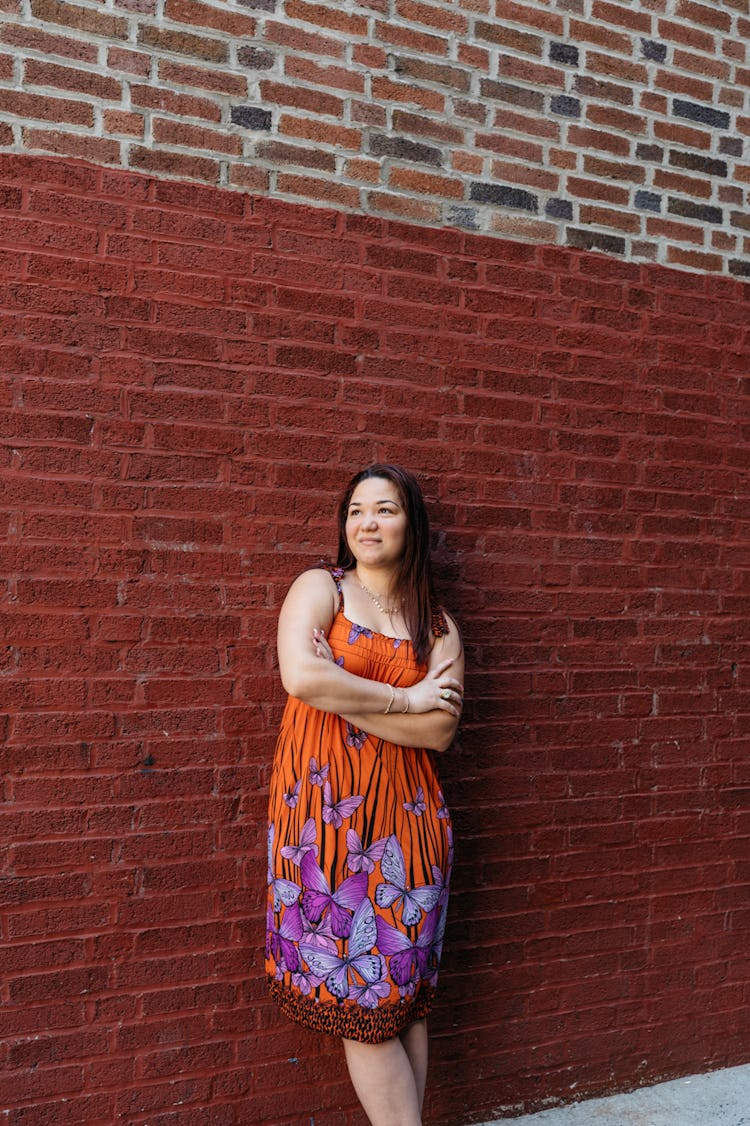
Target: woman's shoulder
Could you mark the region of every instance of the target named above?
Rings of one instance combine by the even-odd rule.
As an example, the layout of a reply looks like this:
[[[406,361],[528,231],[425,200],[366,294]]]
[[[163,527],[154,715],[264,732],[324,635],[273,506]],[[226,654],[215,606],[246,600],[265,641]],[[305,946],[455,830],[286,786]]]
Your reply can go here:
[[[436,602],[432,606],[431,633],[435,639],[446,639],[450,636],[452,640],[455,640],[460,646],[462,643],[460,630],[456,620],[452,615],[448,613],[444,606]]]
[[[346,573],[344,568],[322,559],[310,570],[313,572],[327,572],[336,584],[338,586],[341,581],[344,577]]]
[[[344,573],[342,569],[321,561],[321,562],[299,573],[291,583],[290,588],[316,590],[323,590],[329,592],[339,585]]]
[[[283,603],[282,616],[288,618],[306,617],[311,614],[318,618],[321,629],[324,624],[333,620],[340,607],[340,594],[337,589],[337,585],[330,574],[318,567],[312,567],[300,573],[292,582],[289,587]]]
[[[311,597],[330,597],[338,609],[342,608],[343,598],[342,581],[346,574],[345,569],[322,559],[315,565],[300,573],[290,586],[290,591],[298,592]]]

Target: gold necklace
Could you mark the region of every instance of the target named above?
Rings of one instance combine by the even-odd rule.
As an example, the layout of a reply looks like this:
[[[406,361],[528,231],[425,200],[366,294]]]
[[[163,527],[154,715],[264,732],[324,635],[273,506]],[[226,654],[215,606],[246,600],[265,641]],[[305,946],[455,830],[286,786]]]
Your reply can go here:
[[[393,609],[388,609],[382,605],[377,596],[370,591],[361,581],[357,575],[357,580],[360,586],[382,613],[390,617],[399,611],[403,598]]]

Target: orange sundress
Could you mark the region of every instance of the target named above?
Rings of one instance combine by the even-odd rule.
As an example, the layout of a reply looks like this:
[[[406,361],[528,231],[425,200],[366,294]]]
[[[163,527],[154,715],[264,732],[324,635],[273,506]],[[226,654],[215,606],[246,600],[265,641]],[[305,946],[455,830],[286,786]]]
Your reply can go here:
[[[451,822],[440,787],[433,750],[396,745],[357,729],[337,714],[325,713],[289,696],[283,716],[273,764],[269,802],[266,967],[272,995],[287,1017],[312,1029],[367,1043],[386,1041],[428,1013],[434,996],[445,927],[453,846]],[[345,617],[340,568],[327,567],[339,591],[339,608],[327,639],[337,662],[353,674],[406,688],[424,677],[426,666],[417,662],[411,641],[378,634]],[[432,632],[439,637],[448,630],[444,617],[436,614]]]

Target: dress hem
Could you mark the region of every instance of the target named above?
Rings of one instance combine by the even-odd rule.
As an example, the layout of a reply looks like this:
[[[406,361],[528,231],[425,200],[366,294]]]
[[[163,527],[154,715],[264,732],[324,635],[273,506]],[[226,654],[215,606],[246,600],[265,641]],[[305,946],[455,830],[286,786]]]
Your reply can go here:
[[[404,998],[400,1003],[368,1009],[359,1006],[321,1002],[290,989],[281,982],[269,976],[268,980],[271,996],[288,1019],[315,1031],[364,1043],[380,1043],[394,1038],[411,1024],[426,1017],[430,1011],[436,992],[431,986],[423,985],[413,997]]]

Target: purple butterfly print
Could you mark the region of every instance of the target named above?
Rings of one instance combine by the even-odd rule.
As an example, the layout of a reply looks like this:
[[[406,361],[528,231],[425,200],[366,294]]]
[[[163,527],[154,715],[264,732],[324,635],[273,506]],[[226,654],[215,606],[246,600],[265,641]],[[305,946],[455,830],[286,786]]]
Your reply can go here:
[[[274,910],[279,911],[282,903],[288,907],[296,903],[300,895],[301,889],[298,885],[291,881],[281,878],[276,878],[272,877],[269,883],[272,893]]]
[[[332,892],[328,880],[311,854],[307,853],[301,864],[301,874],[305,889],[302,894],[302,907],[307,918],[316,923],[325,913],[330,912],[331,927],[333,934],[339,937],[346,937],[350,934],[351,924],[350,912],[355,910],[360,904],[367,891],[368,879],[366,873],[359,873],[346,878],[336,890]]]
[[[329,774],[330,764],[326,764],[318,768],[317,758],[311,756],[309,764],[309,775],[310,781],[313,785],[322,786]]]
[[[321,984],[323,979],[319,976],[300,968],[296,972],[292,973],[292,983],[303,995],[307,996],[311,993],[313,988],[315,988]]]
[[[333,804],[331,785],[326,781],[324,785],[323,796],[323,808],[322,813],[323,821],[337,829],[341,827],[344,819],[349,817],[365,799],[362,795],[354,795],[343,799]]]
[[[283,794],[282,796],[285,803],[289,808],[295,808],[297,804],[302,783],[302,779],[299,779],[293,789]]]
[[[340,667],[344,667],[344,656],[337,657],[334,663]]]
[[[443,793],[439,789],[438,796],[439,806],[437,812],[437,817],[440,819],[450,819],[450,813],[446,805]]]
[[[427,953],[428,961],[427,979],[432,986],[437,985],[438,973],[447,918],[448,904],[447,894],[443,900],[442,904],[438,904],[433,914],[437,914],[437,920]]]
[[[338,948],[337,940],[333,933],[330,917],[326,912],[319,921],[314,922],[310,920],[301,912],[302,925],[303,931],[302,941],[310,945],[335,953]]]
[[[372,985],[380,980],[382,972],[382,957],[371,953],[377,934],[374,909],[369,898],[363,898],[356,909],[352,922],[347,951],[342,956],[321,950],[307,943],[300,944],[300,952],[313,973],[322,977],[329,991],[341,1000],[347,997],[351,984],[358,984],[354,973],[366,984]]]
[[[365,872],[370,873],[374,871],[375,865],[382,857],[387,838],[382,838],[372,843],[366,850],[358,833],[352,829],[348,829],[346,835],[346,841],[348,850],[347,865],[351,872]]]
[[[355,623],[350,623],[351,628],[348,639],[348,644],[353,645],[361,635],[369,639],[373,637],[373,631]]]
[[[414,942],[407,936],[380,917],[376,918],[377,938],[377,946],[381,953],[390,957],[390,975],[394,982],[401,987],[412,985],[424,975],[428,967],[430,950],[434,935],[438,912],[432,912],[426,916],[417,938]]]
[[[375,900],[378,906],[386,908],[402,902],[402,922],[410,927],[418,922],[423,911],[428,912],[434,907],[439,895],[439,889],[433,885],[424,885],[413,889],[407,888],[405,865],[402,849],[396,836],[392,835],[387,840],[380,864],[382,873],[387,881],[378,885],[375,894]]]
[[[420,818],[427,808],[424,798],[424,791],[422,786],[420,785],[417,790],[415,798],[413,802],[408,801],[403,803],[403,808],[408,812],[412,812],[416,816]]]
[[[431,867],[434,883],[438,890],[439,894],[438,903],[440,904],[447,898],[449,891],[449,877],[444,876],[443,872],[438,866],[433,864]]]
[[[273,911],[279,911],[282,903],[287,907],[297,902],[302,889],[296,883],[279,877],[275,877],[273,873],[273,854],[274,826],[272,822],[268,828],[268,862],[267,881],[273,896]]]
[[[309,818],[305,823],[302,829],[298,845],[286,845],[281,848],[281,855],[285,858],[291,860],[294,865],[299,866],[304,856],[307,852],[313,852],[316,856],[318,852],[318,847],[315,842],[316,834],[316,826],[313,818]]]
[[[449,844],[447,862],[447,880],[449,880],[452,871],[454,859],[454,838],[452,826],[450,822],[446,827],[447,840]]]
[[[360,750],[366,741],[368,736],[366,732],[360,730],[348,722],[346,724],[346,744]]]
[[[349,988],[348,998],[355,1001],[362,1007],[372,1009],[377,1008],[381,999],[388,997],[390,993],[390,984],[385,978],[385,960],[381,957],[381,969],[378,979],[372,982],[366,982],[362,984],[355,982]]]
[[[397,650],[401,645],[403,640],[403,639],[398,638],[394,638],[393,641],[393,648]]]
[[[271,936],[274,929],[274,912],[269,901],[267,906],[266,917],[266,932],[265,955],[268,961],[271,957],[272,952],[271,945]]]
[[[285,909],[278,928],[274,927],[271,933],[271,949],[275,960],[280,967],[282,963],[287,970],[294,971],[299,967],[299,956],[297,944],[302,936],[302,923],[299,905],[295,903]]]

